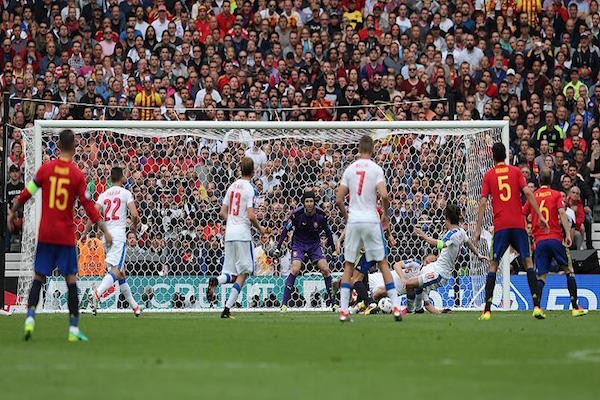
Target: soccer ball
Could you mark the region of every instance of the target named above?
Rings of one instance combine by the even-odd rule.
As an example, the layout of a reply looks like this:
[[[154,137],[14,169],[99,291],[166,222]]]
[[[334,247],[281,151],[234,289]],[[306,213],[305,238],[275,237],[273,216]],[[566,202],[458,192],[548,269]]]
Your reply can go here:
[[[380,299],[378,303],[378,306],[382,313],[387,314],[388,314],[392,312],[392,304],[391,300],[387,297],[383,297],[385,298]]]

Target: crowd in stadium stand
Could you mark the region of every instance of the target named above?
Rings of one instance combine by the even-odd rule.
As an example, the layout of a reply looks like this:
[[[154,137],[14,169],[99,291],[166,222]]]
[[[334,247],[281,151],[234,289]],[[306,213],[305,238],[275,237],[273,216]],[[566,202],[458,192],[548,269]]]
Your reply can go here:
[[[0,30],[0,86],[10,94],[9,165],[8,198],[10,202],[23,186],[23,145],[19,128],[30,127],[35,119],[141,120],[328,121],[410,120],[427,122],[433,120],[509,120],[512,161],[534,187],[539,170],[545,166],[553,170],[553,187],[564,192],[575,236],[573,248],[592,248],[591,225],[600,181],[600,18],[597,0],[480,1],[416,0],[186,0],[72,0],[60,1],[3,0]],[[254,182],[262,200],[258,208],[273,232],[260,239],[265,256],[264,273],[277,273],[286,266],[268,258],[282,223],[299,198],[297,189],[313,185],[334,226],[341,223],[331,201],[340,171],[354,156],[345,148],[292,141],[238,144],[206,142],[179,137],[142,143],[110,134],[83,135],[78,162],[87,167],[91,188],[97,195],[107,184],[107,174],[113,162],[127,166],[131,188],[144,214],[144,225],[138,236],[130,236],[130,257],[147,258],[165,274],[173,264],[185,272],[211,273],[220,267],[222,228],[216,221],[216,210],[221,202],[225,184],[234,179],[237,162],[242,154],[250,155],[259,166]],[[438,217],[447,201],[466,202],[466,190],[452,178],[451,166],[464,155],[457,141],[411,135],[396,143],[383,143],[377,158],[386,165],[392,197],[392,223],[398,235],[408,237],[415,223]],[[6,247],[19,252],[20,225],[10,225]],[[45,159],[56,157],[56,149],[49,144],[44,150]]]

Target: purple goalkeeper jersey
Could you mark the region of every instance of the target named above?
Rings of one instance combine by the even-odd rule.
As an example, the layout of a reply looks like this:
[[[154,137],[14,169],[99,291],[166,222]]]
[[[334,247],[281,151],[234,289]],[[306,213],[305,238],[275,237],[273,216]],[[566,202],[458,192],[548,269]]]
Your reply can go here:
[[[280,248],[288,232],[293,229],[294,231],[292,242],[292,246],[301,245],[303,248],[320,244],[320,234],[324,231],[329,245],[333,248],[335,247],[333,237],[327,219],[323,210],[316,206],[313,215],[307,215],[303,205],[295,209],[286,223],[279,238],[278,246]]]

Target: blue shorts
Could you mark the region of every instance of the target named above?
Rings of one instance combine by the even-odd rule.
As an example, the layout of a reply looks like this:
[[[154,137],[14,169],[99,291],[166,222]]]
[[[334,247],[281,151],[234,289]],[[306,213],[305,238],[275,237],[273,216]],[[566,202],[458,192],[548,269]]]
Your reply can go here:
[[[569,250],[562,244],[562,242],[556,239],[547,239],[537,242],[535,250],[535,263],[538,275],[542,275],[549,272],[552,260],[555,259],[559,267],[571,266]]]
[[[375,272],[377,269],[377,261],[367,261],[365,252],[361,250],[360,256],[354,266],[355,270],[365,275],[369,274],[371,272]],[[385,240],[383,240],[385,256],[387,257],[388,251],[387,245]]]
[[[500,261],[500,260],[510,245],[518,252],[521,259],[523,260],[531,256],[531,249],[528,235],[525,229],[517,228],[508,228],[495,232],[492,241],[492,253],[490,259],[494,261]]]
[[[59,272],[62,276],[72,275],[76,275],[78,271],[76,248],[75,246],[61,245],[42,243],[38,242],[36,251],[34,269],[37,274],[48,276],[52,275],[55,268],[58,268]]]

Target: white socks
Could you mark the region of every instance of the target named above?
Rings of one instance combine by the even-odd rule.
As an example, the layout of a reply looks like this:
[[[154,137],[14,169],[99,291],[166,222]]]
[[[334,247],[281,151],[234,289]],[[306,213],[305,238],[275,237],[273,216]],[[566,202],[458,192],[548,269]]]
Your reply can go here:
[[[397,291],[394,286],[394,288],[390,290],[387,290],[387,294],[391,301],[393,306],[393,308],[397,308],[400,309],[400,304],[398,295]]]
[[[348,313],[349,311],[350,292],[351,288],[350,283],[345,283],[345,282],[341,284],[340,297],[340,310],[345,313]]]
[[[419,292],[416,293],[415,304],[415,310],[419,310],[423,308],[424,306],[424,294],[422,290],[419,294]]]
[[[219,275],[217,279],[218,283],[221,285],[229,282],[230,276],[231,275],[227,275],[223,274],[221,275]]]
[[[241,291],[241,289],[237,282],[235,283],[234,283],[229,296],[226,303],[226,307],[228,308],[232,308],[235,304],[239,294]]]
[[[103,293],[107,290],[114,284],[115,280],[114,276],[110,273],[109,273],[104,276],[104,277],[101,283],[96,290],[97,293],[99,297],[101,297]]]
[[[133,298],[131,290],[127,282],[123,282],[125,283],[120,283],[120,292],[122,293],[129,304],[130,308],[134,309],[138,306],[137,302]]]

